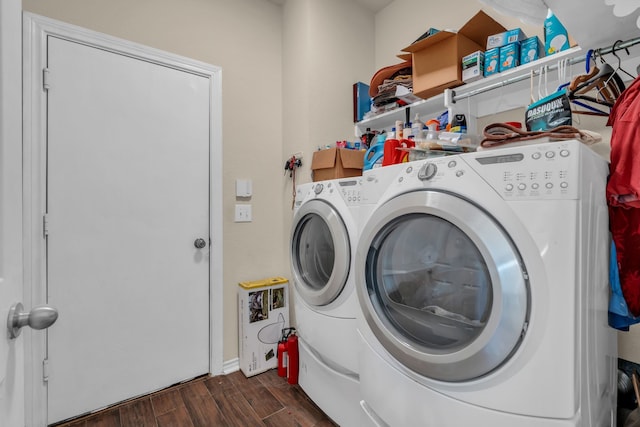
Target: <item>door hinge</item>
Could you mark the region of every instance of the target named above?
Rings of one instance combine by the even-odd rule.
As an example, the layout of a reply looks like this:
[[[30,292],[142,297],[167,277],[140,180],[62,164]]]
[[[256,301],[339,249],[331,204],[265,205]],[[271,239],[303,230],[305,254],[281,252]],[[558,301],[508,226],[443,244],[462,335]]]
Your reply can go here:
[[[46,92],[50,87],[50,82],[49,77],[50,71],[48,68],[44,68],[43,71],[43,88]]]
[[[43,236],[45,239],[48,235],[49,230],[48,229],[48,214],[45,213],[43,216]]]
[[[49,377],[48,359],[44,359],[43,362],[43,382],[47,382]]]

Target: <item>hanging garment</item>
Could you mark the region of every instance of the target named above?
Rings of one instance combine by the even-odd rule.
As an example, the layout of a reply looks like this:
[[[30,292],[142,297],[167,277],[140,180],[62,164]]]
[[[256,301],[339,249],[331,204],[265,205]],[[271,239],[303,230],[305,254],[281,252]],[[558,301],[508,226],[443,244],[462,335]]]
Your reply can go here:
[[[610,173],[606,191],[612,237],[616,247],[620,285],[631,315],[637,318],[640,314],[640,97],[640,78],[636,78],[632,84],[620,95],[612,109],[607,125],[612,126]]]
[[[630,314],[629,310],[620,285],[617,257],[615,243],[612,241],[610,245],[609,280],[611,291],[608,312],[608,322],[609,326],[622,331],[629,331],[629,327],[634,324],[640,323],[640,317],[635,317]]]

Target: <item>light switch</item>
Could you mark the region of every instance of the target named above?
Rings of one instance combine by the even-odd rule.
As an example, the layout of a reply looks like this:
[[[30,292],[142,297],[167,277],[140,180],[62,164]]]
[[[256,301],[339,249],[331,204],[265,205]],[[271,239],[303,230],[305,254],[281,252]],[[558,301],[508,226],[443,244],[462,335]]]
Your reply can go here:
[[[235,222],[252,222],[252,204],[235,204]]]
[[[252,182],[251,180],[243,179],[237,179],[236,182],[236,197],[251,197],[252,195]]]

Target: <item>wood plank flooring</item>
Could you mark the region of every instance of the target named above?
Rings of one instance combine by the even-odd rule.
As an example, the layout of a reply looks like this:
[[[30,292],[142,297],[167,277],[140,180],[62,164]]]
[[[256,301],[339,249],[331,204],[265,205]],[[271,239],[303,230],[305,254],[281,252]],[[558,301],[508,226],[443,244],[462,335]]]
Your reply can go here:
[[[55,427],[198,427],[231,426],[245,427],[250,426],[287,427],[337,427],[306,395],[299,386],[289,385],[284,378],[279,377],[274,369],[247,379],[240,370],[227,375],[210,377],[204,376],[182,384],[176,385],[149,395],[134,399],[86,416],[63,423],[57,423]]]

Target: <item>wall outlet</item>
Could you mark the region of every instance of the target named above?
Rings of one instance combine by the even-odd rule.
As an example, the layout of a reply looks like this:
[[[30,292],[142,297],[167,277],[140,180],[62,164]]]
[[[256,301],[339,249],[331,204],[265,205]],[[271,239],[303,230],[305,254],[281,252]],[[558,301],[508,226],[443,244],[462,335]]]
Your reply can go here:
[[[235,222],[252,222],[252,204],[235,204]]]

